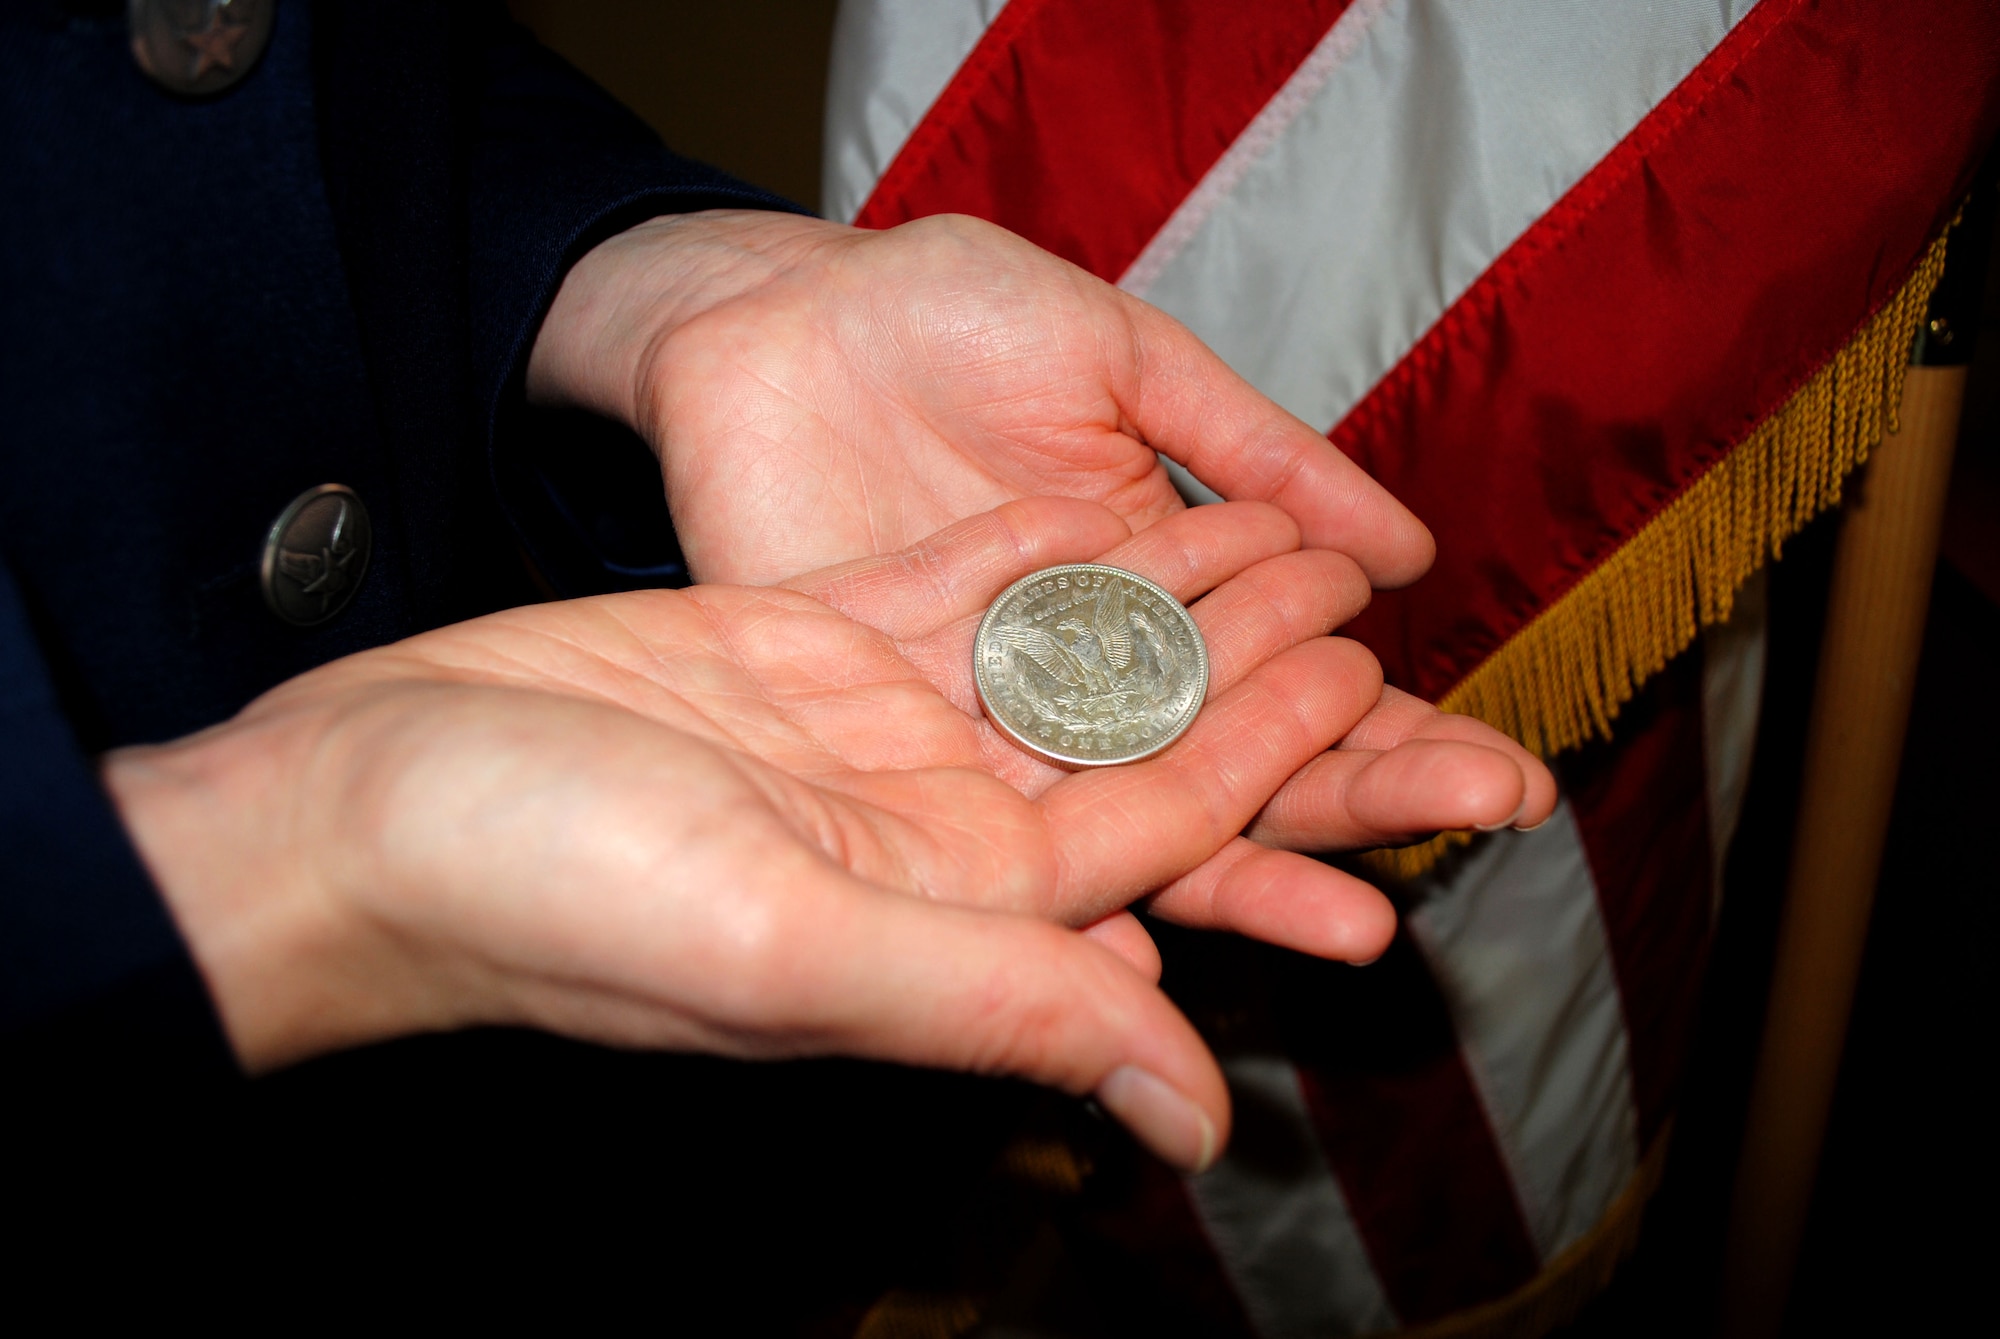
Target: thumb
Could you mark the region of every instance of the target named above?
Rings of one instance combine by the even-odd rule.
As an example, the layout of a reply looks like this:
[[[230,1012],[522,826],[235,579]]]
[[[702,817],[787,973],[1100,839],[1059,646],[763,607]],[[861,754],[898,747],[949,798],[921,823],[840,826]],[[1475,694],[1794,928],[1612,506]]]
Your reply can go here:
[[[819,926],[803,959],[770,964],[769,990],[754,991],[764,1028],[808,1038],[812,1049],[978,1073],[1015,1075],[1078,1095],[1090,1093],[1159,1157],[1187,1171],[1202,1171],[1220,1154],[1229,1126],[1228,1096],[1217,1064],[1184,1016],[1126,961],[1083,935],[1027,917],[912,900],[833,871],[809,896],[824,905],[789,909],[799,923]]]
[[[1143,438],[1226,498],[1268,502],[1281,508],[1298,522],[1308,547],[1335,549],[1350,556],[1378,589],[1406,586],[1424,573],[1435,555],[1435,540],[1417,517],[1320,433],[1260,394],[1178,321],[1142,301],[1128,298],[1124,306],[1139,336],[1140,364],[1137,388],[1120,402]]]

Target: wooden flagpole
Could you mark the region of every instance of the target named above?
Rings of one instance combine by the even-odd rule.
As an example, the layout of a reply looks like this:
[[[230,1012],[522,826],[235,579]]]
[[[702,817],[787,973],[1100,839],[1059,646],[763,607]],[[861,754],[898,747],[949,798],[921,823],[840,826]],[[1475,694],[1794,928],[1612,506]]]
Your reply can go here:
[[[1905,384],[1898,431],[1885,437],[1863,472],[1842,520],[1807,742],[1800,806],[1770,991],[1770,1001],[1738,1170],[1725,1256],[1721,1333],[1728,1339],[1773,1339],[1780,1331],[1811,1201],[1861,963],[1891,810],[1922,639],[1993,216],[1991,177],[1961,224],[1960,245],[1938,287]]]

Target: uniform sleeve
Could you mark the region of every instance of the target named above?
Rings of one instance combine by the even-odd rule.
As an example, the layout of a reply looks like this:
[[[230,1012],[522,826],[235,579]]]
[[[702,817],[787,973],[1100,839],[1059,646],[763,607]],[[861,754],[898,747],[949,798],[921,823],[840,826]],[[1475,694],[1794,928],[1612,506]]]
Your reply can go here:
[[[12,1086],[27,1100],[37,1089],[116,1072],[128,1081],[150,1074],[226,1079],[237,1071],[212,1006],[186,948],[67,721],[56,684],[34,634],[30,614],[9,568],[0,563],[0,849],[7,857],[0,883],[0,1035]]]
[[[635,435],[605,422],[529,410],[522,389],[526,358],[568,267],[595,243],[651,216],[723,207],[797,210],[797,206],[667,150],[644,124],[509,20],[500,5],[411,4],[406,0],[345,0],[314,7],[318,102],[327,183],[380,420],[399,469],[415,590],[471,589],[494,562],[514,569],[523,550],[562,595],[671,583],[680,571],[656,464]],[[492,605],[422,608],[422,621],[434,625]],[[437,445],[463,434],[467,453],[447,463]]]
[[[469,186],[473,338],[476,384],[493,443],[495,477],[503,502],[538,566],[565,595],[677,582],[682,576],[655,459],[630,431],[577,414],[546,414],[526,409],[521,382],[534,338],[568,268],[595,244],[650,217],[722,207],[809,211],[666,149],[646,125],[513,24],[495,24],[480,47],[478,73],[481,83]]]

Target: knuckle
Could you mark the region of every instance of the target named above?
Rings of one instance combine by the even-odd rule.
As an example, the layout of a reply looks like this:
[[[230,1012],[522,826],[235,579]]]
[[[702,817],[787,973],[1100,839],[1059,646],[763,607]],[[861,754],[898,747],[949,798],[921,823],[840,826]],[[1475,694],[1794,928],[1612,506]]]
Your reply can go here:
[[[711,1005],[723,1021],[755,1027],[781,1026],[795,1021],[801,978],[798,944],[787,928],[797,921],[783,913],[772,897],[746,891],[720,906],[709,927],[707,951],[718,970],[711,974]]]
[[[978,1073],[1022,1076],[1077,1092],[1087,1090],[1092,1081],[1077,1053],[1075,1042],[1081,1030],[1102,1036],[1118,1029],[1116,1020],[1104,1018],[1089,998],[1101,993],[1073,979],[1062,992],[1014,989],[1004,977],[994,982],[965,1060],[967,1068]]]

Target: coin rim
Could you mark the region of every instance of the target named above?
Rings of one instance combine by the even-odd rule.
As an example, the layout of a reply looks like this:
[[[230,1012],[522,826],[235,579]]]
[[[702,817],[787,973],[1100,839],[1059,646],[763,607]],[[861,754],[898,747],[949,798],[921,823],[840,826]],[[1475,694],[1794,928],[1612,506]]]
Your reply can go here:
[[[1039,569],[1014,581],[993,600],[975,632],[973,654],[976,688],[986,719],[1015,745],[1043,760],[1073,771],[1125,765],[1156,756],[1186,733],[1206,703],[1210,673],[1209,656],[1205,640],[1188,607],[1161,586],[1139,574],[1107,564],[1091,563],[1062,563]],[[979,650],[1007,604],[1021,588],[1046,579],[1052,574],[1080,571],[1111,573],[1144,587],[1172,605],[1185,618],[1198,652],[1199,675],[1198,690],[1181,722],[1144,751],[1113,759],[1079,757],[1054,750],[1026,737],[1009,723],[995,705],[989,691],[985,661]]]

